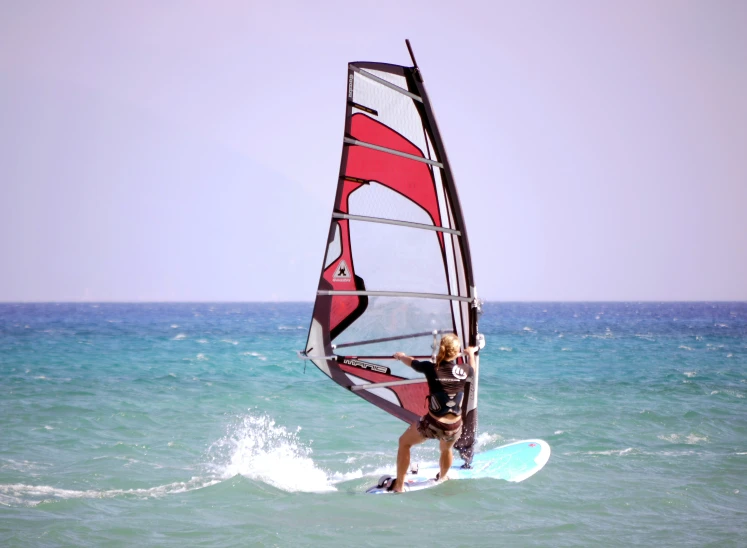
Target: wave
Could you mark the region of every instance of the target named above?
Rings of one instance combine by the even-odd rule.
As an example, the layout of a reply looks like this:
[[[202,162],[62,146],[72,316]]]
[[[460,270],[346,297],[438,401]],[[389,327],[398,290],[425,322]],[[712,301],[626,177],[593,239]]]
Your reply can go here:
[[[126,496],[133,496],[145,498],[157,498],[172,494],[196,490],[213,485],[220,482],[219,480],[194,477],[185,482],[175,482],[168,484],[149,488],[97,490],[96,489],[80,490],[65,489],[58,487],[42,485],[12,484],[0,484],[0,504],[11,505],[36,506],[41,503],[72,499],[91,498],[99,499]]]
[[[310,445],[302,442],[299,436],[300,426],[294,432],[278,424],[268,415],[248,415],[240,418],[227,428],[226,435],[211,445],[208,451],[207,473],[190,479],[147,488],[119,489],[70,489],[48,485],[33,485],[22,483],[0,484],[0,506],[35,506],[41,503],[72,499],[95,499],[121,497],[155,498],[204,488],[220,483],[237,475],[267,484],[287,492],[326,492],[337,491],[335,484],[361,478],[368,474],[359,466],[352,470],[328,472],[319,467],[311,458],[312,451]],[[24,471],[43,465],[33,463],[5,460],[0,468]]]
[[[241,353],[241,355],[255,357],[262,361],[266,361],[267,357],[257,352],[253,351],[249,351]]]
[[[586,334],[582,335],[581,339],[586,339],[590,338],[597,339],[611,339],[615,338],[615,337],[610,328],[606,328],[605,333],[600,335],[601,334]]]
[[[615,455],[620,456],[630,454],[635,450],[629,447],[630,448],[615,450],[591,451],[583,453],[589,455],[606,455],[604,456]]]
[[[721,390],[715,390],[711,391],[710,395],[714,395],[722,393],[732,397],[735,397],[739,399],[743,399],[745,398],[744,394],[741,393],[735,390],[727,389],[723,389]]]
[[[589,451],[575,451],[564,453],[569,456],[580,455],[603,456],[622,456],[632,454],[636,454],[640,453],[640,451],[631,447],[623,449],[595,450]]]
[[[696,434],[691,433],[686,436],[683,436],[679,434],[661,435],[657,436],[659,440],[675,443],[682,443],[692,445],[698,444],[701,442],[708,442],[707,436],[699,436]]]
[[[5,459],[0,462],[0,470],[5,469],[9,470],[29,473],[35,470],[52,467],[52,464],[46,463],[38,463],[26,460],[22,461],[18,461],[10,459]]]

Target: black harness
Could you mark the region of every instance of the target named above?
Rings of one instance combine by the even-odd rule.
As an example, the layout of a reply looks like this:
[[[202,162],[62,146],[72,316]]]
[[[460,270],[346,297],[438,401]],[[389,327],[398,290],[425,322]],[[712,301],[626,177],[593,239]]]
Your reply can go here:
[[[430,412],[437,417],[441,417],[447,414],[461,415],[462,411],[462,403],[464,396],[464,392],[461,391],[451,394],[444,391],[440,391],[430,395],[428,398],[429,403],[428,407]]]

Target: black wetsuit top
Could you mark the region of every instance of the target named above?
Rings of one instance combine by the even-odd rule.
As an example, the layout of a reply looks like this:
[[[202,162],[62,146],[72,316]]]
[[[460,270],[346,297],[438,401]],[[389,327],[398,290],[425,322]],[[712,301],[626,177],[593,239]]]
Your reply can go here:
[[[461,408],[464,395],[464,387],[468,378],[473,375],[473,368],[468,364],[457,364],[453,361],[449,362],[441,362],[436,368],[432,361],[422,361],[412,360],[412,368],[416,371],[425,374],[429,389],[429,410],[434,416],[441,417],[449,413],[458,416],[463,412]]]

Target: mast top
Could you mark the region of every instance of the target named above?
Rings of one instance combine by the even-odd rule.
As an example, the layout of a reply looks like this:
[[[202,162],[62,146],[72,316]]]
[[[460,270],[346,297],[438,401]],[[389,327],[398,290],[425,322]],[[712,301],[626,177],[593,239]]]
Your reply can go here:
[[[413,63],[414,72],[418,80],[421,82],[423,81],[422,77],[411,46],[409,39],[406,39],[406,44],[411,58]]]

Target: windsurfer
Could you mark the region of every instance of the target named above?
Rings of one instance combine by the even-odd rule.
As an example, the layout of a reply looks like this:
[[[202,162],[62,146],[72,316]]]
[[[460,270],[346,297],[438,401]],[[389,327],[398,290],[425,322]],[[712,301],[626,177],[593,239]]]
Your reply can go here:
[[[428,401],[428,412],[406,430],[399,439],[399,446],[397,458],[397,476],[390,487],[391,491],[399,492],[403,490],[405,476],[409,468],[411,447],[431,439],[438,439],[440,443],[440,472],[438,478],[443,481],[448,479],[448,471],[453,461],[452,449],[462,432],[462,403],[464,399],[464,387],[467,380],[475,372],[476,366],[475,357],[476,347],[468,347],[465,351],[468,360],[468,364],[457,364],[455,360],[459,356],[461,347],[459,339],[455,334],[444,334],[440,341],[436,362],[416,360],[401,352],[394,353],[394,358],[426,376],[429,390]]]

